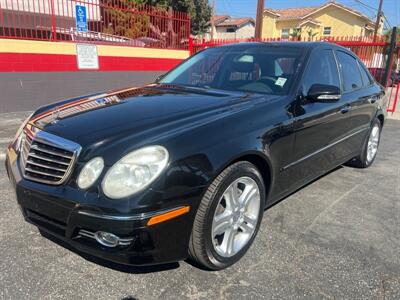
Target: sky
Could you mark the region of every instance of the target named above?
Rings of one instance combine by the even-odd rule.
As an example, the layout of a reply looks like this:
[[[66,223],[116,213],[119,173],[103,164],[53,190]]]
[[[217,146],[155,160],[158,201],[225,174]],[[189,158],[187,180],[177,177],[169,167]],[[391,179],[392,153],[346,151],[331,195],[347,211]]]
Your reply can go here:
[[[216,6],[216,14],[227,14],[233,17],[247,17],[247,16],[255,18],[256,10],[257,0],[215,0]],[[374,19],[376,18],[379,0],[338,0],[338,2],[357,10]],[[265,0],[265,8],[288,8],[292,7],[317,6],[329,2],[326,0]],[[383,0],[383,11],[387,19],[386,26],[392,27],[400,24],[400,0]],[[213,0],[209,0],[210,4]]]

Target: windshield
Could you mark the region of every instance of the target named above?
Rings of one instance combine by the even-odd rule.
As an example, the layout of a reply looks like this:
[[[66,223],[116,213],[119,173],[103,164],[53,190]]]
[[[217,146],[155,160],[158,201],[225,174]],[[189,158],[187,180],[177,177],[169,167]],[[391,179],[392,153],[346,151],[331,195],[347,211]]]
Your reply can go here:
[[[287,95],[298,67],[302,52],[301,48],[292,47],[253,46],[242,46],[211,48],[201,52],[186,61],[170,72],[158,82],[161,84],[165,84],[218,89],[230,91],[250,92],[279,95]]]

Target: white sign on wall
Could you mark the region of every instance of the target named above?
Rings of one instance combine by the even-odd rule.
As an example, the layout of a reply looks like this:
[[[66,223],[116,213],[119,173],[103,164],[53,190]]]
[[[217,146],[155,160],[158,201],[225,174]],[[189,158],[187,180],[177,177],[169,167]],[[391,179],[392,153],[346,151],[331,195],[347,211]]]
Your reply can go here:
[[[96,45],[82,44],[77,44],[76,47],[77,59],[77,63],[78,69],[83,70],[88,70],[99,69],[99,63],[98,58],[97,47]]]

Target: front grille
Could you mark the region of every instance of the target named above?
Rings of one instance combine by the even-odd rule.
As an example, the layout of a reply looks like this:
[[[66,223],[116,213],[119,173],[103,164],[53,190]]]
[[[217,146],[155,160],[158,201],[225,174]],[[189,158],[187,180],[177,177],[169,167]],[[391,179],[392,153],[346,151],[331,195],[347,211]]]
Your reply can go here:
[[[67,179],[71,172],[75,161],[80,150],[80,146],[77,144],[59,137],[40,130],[36,128],[27,126],[24,130],[22,140],[21,138],[20,153],[21,165],[23,169],[24,178],[34,181],[54,185],[62,184]]]

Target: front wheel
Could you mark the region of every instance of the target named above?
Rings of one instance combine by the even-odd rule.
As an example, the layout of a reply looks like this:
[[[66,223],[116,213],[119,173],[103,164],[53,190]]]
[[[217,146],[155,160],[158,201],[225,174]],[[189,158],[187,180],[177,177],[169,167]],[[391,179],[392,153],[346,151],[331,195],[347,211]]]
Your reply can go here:
[[[218,270],[223,269],[237,262],[247,251],[251,245],[258,231],[261,221],[263,213],[265,201],[265,189],[262,177],[257,168],[253,164],[243,161],[234,164],[225,169],[214,181],[210,186],[202,199],[194,221],[189,247],[190,258],[203,267],[213,270]]]
[[[353,166],[361,168],[367,168],[372,165],[374,161],[377,154],[380,141],[380,137],[382,125],[379,119],[375,119],[370,129],[368,137],[363,146],[360,156],[354,159],[350,164]]]

